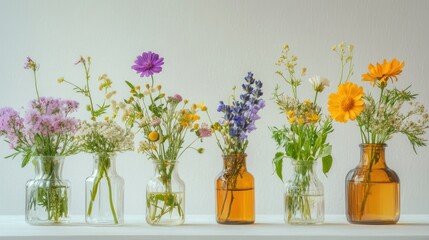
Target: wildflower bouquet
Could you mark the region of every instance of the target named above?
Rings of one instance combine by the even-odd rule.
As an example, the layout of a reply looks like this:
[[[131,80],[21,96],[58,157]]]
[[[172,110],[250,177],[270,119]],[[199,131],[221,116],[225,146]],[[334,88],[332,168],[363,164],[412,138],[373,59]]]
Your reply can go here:
[[[281,56],[275,65],[286,67],[287,76],[280,70],[276,72],[285,82],[291,88],[292,96],[287,95],[279,92],[280,87],[277,86],[274,93],[274,99],[280,110],[287,118],[289,126],[284,126],[280,128],[276,127],[271,128],[272,136],[276,143],[279,150],[274,157],[273,162],[277,175],[283,182],[283,158],[290,158],[294,164],[296,173],[293,178],[289,181],[290,191],[286,193],[286,200],[287,221],[292,222],[295,217],[300,213],[300,218],[302,222],[312,221],[317,217],[312,215],[313,196],[308,194],[310,186],[316,180],[312,179],[312,173],[313,163],[322,158],[322,167],[324,175],[328,173],[332,165],[331,146],[327,141],[328,134],[333,131],[331,122],[331,119],[323,117],[322,109],[317,102],[318,94],[322,92],[329,84],[329,80],[316,76],[309,79],[315,94],[313,100],[300,100],[298,97],[298,88],[301,84],[301,79],[296,76],[297,57],[289,54],[289,45],[284,45]],[[303,68],[300,76],[304,76],[307,68]]]
[[[138,148],[138,152],[145,154],[156,166],[156,176],[147,186],[147,208],[146,221],[151,224],[161,224],[171,216],[178,215],[178,225],[184,222],[184,189],[175,189],[175,169],[179,159],[186,150],[193,149],[202,154],[203,148],[194,148],[193,144],[199,140],[211,136],[211,130],[206,123],[201,123],[199,113],[207,111],[204,101],[200,104],[191,104],[179,94],[168,96],[161,91],[161,85],[155,86],[153,75],[162,71],[163,59],[158,54],[151,52],[145,52],[138,56],[132,68],[142,77],[150,77],[151,81],[143,89],[138,85],[133,85],[130,81],[125,81],[130,89],[131,96],[125,102],[123,120],[131,127],[137,129],[136,133],[141,133],[144,137]],[[190,134],[195,138],[187,144],[187,137]]]
[[[221,141],[216,134],[217,143],[223,154],[225,170],[218,176],[216,181],[217,189],[217,221],[220,223],[226,223],[241,224],[254,222],[254,183],[253,176],[247,172],[245,164],[246,154],[245,152],[248,145],[248,134],[256,129],[256,120],[260,119],[258,112],[265,107],[265,103],[261,96],[263,95],[262,88],[262,81],[253,79],[253,73],[249,72],[245,79],[245,83],[241,85],[244,92],[238,99],[232,94],[232,103],[226,104],[221,100],[217,111],[223,114],[222,118],[217,122],[212,125],[213,130],[221,135]]]
[[[123,221],[122,211],[123,207],[123,200],[118,199],[117,201],[122,202],[116,205],[114,195],[120,195],[120,192],[115,192],[112,188],[112,176],[109,176],[109,171],[112,166],[112,159],[117,152],[121,152],[133,150],[133,133],[128,129],[123,128],[114,121],[119,110],[118,103],[110,98],[117,92],[115,91],[110,91],[112,82],[106,74],[99,76],[99,89],[106,95],[101,105],[95,105],[90,86],[90,75],[91,57],[81,57],[76,64],[82,64],[85,72],[85,85],[81,87],[63,78],[58,79],[59,83],[65,83],[73,86],[75,91],[88,98],[87,110],[91,113],[90,121],[83,121],[76,133],[76,137],[77,143],[81,151],[94,154],[97,162],[97,170],[94,179],[87,178],[87,182],[91,179],[92,186],[89,192],[89,198],[87,197],[86,219],[88,223],[98,222],[93,215],[93,207],[97,199],[97,193],[101,191],[102,186],[107,183],[109,196],[109,204],[112,218],[114,224],[118,224]],[[113,110],[113,114],[109,117],[106,113],[111,106]],[[118,176],[119,182],[123,184],[123,179]],[[103,116],[104,120],[98,121]],[[115,206],[122,209],[115,209]],[[117,214],[119,210],[122,214]],[[110,101],[110,106],[107,101]]]
[[[34,189],[36,194],[26,193],[32,199],[27,199],[27,206],[26,213],[36,211],[36,206],[42,206],[46,212],[48,221],[60,222],[60,218],[68,216],[68,197],[58,185],[61,185],[61,180],[57,172],[62,166],[62,162],[59,158],[77,153],[78,147],[74,139],[74,135],[79,124],[79,120],[69,116],[78,109],[78,102],[71,100],[65,100],[39,96],[37,81],[37,71],[39,67],[37,63],[28,57],[25,68],[33,71],[35,88],[36,90],[37,98],[31,101],[25,113],[23,118],[13,109],[8,107],[0,109],[0,136],[4,136],[9,144],[10,148],[16,151],[5,158],[13,158],[22,155],[22,162],[21,166],[25,167],[33,158],[36,169],[39,174],[38,179],[44,179],[48,182],[45,187],[38,189]],[[31,185],[32,179],[27,183],[27,187]],[[26,219],[31,223],[28,214]]]
[[[328,109],[333,119],[339,122],[345,123],[349,120],[356,120],[360,130],[362,152],[364,164],[363,169],[358,171],[352,170],[348,175],[348,180],[353,181],[359,179],[360,183],[356,182],[349,186],[357,189],[349,189],[349,203],[356,197],[358,206],[352,208],[356,210],[355,218],[347,218],[352,222],[373,222],[371,215],[376,217],[375,221],[381,220],[386,223],[393,223],[399,220],[399,179],[394,171],[387,168],[384,162],[384,146],[396,134],[404,134],[408,139],[415,152],[417,147],[426,146],[426,141],[423,137],[429,125],[429,114],[423,105],[415,100],[417,96],[409,90],[411,86],[401,90],[389,84],[390,79],[392,83],[398,80],[398,75],[400,75],[405,64],[394,58],[390,61],[385,60],[381,63],[369,64],[367,73],[362,74],[362,81],[370,83],[380,91],[375,95],[365,94],[362,87],[349,81],[353,73],[353,46],[341,43],[332,48],[337,53],[341,62],[341,74],[337,92],[329,95]],[[379,199],[377,194],[382,187],[377,187],[373,181],[380,183],[393,181],[395,178],[398,190],[381,193],[386,201]],[[389,198],[396,199],[398,206],[387,210]],[[384,219],[377,213],[384,210],[383,216],[387,212],[392,211],[393,218],[388,217]],[[348,72],[347,77],[343,77],[343,71]],[[384,204],[384,209],[379,205],[380,201]],[[386,169],[384,173],[379,169]],[[367,149],[369,153],[366,155]]]

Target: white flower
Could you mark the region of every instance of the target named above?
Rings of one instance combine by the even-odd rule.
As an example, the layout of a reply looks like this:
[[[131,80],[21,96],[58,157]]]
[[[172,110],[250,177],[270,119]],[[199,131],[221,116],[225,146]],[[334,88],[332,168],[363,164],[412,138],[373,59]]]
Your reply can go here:
[[[312,84],[313,88],[316,92],[321,92],[323,91],[325,87],[329,87],[330,85],[330,81],[327,79],[316,75],[310,78],[309,77],[309,82]]]
[[[134,146],[134,135],[129,129],[125,129],[120,126],[115,122],[111,121],[101,122],[97,122],[89,123],[85,121],[81,125],[79,129],[76,134],[76,139],[79,144],[85,151],[90,152],[120,152],[124,151],[133,150]]]

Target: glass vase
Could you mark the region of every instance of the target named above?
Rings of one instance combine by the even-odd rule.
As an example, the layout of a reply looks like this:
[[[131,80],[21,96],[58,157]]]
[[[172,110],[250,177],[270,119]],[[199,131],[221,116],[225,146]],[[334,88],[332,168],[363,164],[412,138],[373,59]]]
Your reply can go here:
[[[64,160],[64,156],[39,156],[35,158],[35,179],[29,180],[26,184],[26,205],[25,210],[26,222],[33,225],[46,225],[66,223],[70,221],[70,182],[62,178],[62,171]]]
[[[224,170],[217,176],[216,183],[216,221],[221,224],[252,224],[255,220],[255,207],[254,184],[254,177],[246,170],[246,154],[232,154],[223,156],[224,164]]]
[[[284,219],[286,223],[293,224],[322,224],[324,221],[324,190],[323,185],[318,178],[316,172],[317,161],[302,161],[292,160],[293,170],[292,175],[286,183],[284,198],[285,210]]]
[[[147,206],[146,211],[146,220],[148,224],[155,225],[180,225],[184,223],[185,219],[185,184],[179,176],[178,170],[179,162],[177,161],[154,161],[155,175],[152,179],[150,179],[146,186],[146,202]]]
[[[94,168],[91,176],[86,179],[86,197],[85,220],[87,224],[98,225],[121,225],[124,221],[124,179],[116,173],[116,153],[97,153],[93,155],[94,163]]]
[[[346,211],[347,219],[350,223],[365,224],[394,224],[399,220],[400,214],[400,183],[399,178],[394,171],[387,167],[385,160],[385,144],[360,144],[361,156],[359,165],[348,173],[346,177]]]

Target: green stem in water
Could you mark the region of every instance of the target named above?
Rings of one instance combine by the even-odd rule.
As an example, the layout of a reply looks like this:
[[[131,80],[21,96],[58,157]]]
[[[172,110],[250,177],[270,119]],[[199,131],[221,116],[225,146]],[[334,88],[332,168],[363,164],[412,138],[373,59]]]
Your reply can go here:
[[[97,195],[98,190],[100,182],[103,179],[103,173],[106,177],[107,182],[109,190],[109,202],[112,213],[114,219],[114,223],[116,224],[120,223],[118,221],[116,212],[114,206],[112,192],[112,188],[110,178],[108,175],[107,170],[107,161],[110,161],[110,159],[102,160],[100,158],[99,167],[98,165],[99,171],[95,181],[93,187],[91,195],[91,199],[88,208],[88,216],[90,216],[92,212],[93,206],[93,204]]]
[[[108,185],[109,189],[109,198],[110,206],[114,220],[115,224],[118,224],[117,214],[116,213],[113,202],[112,191],[111,183],[110,178],[107,173],[107,171],[105,172]]]

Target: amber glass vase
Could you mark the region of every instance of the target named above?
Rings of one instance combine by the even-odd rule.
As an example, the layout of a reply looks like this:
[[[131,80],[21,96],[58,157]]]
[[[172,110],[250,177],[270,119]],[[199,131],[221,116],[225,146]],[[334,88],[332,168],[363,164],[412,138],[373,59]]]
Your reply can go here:
[[[394,224],[399,220],[400,214],[400,182],[396,173],[387,167],[385,159],[385,144],[361,144],[361,160],[359,165],[348,173],[346,179],[346,210],[347,218],[350,223],[363,224]]]
[[[255,218],[254,177],[246,170],[246,154],[231,154],[223,156],[224,162],[224,169],[218,176],[216,180],[216,219],[219,224],[254,224]]]

